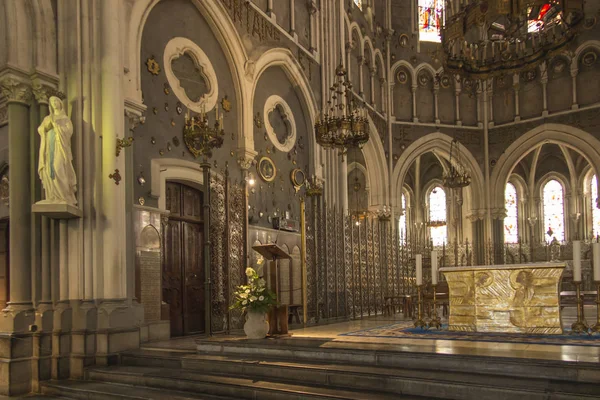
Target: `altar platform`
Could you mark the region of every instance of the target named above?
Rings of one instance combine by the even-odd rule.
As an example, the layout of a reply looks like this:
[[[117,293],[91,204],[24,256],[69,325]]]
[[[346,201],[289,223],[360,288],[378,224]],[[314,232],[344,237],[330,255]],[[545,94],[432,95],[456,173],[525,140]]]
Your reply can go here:
[[[255,399],[262,398],[288,400],[321,399],[389,400],[404,399],[444,399],[487,400],[540,399],[575,400],[600,398],[600,346],[581,346],[468,341],[350,336],[352,332],[394,324],[410,324],[398,314],[391,317],[380,316],[292,330],[292,336],[249,341],[242,335],[194,336],[144,344],[141,349],[121,353],[118,364],[107,367],[93,367],[86,370],[87,381],[52,381],[44,384],[44,394],[127,394],[156,393],[167,390],[172,397],[177,390],[178,398],[227,399]]]

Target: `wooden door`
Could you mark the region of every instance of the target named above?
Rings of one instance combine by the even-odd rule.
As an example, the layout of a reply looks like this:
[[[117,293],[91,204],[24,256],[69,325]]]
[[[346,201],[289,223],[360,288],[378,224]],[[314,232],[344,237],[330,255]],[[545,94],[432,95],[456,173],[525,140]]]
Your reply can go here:
[[[195,333],[200,333],[204,331],[204,284],[203,247],[202,196],[201,192],[193,188],[177,183],[167,183],[166,207],[170,212],[169,219],[164,236],[163,291],[163,300],[170,305],[171,336],[178,336]]]

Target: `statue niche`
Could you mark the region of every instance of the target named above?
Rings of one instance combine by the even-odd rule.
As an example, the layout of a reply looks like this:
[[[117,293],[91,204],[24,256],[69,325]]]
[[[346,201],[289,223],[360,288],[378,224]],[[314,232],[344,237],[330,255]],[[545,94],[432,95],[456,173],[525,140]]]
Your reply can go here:
[[[45,117],[38,129],[41,138],[40,145],[38,171],[45,193],[45,199],[39,204],[67,204],[75,206],[77,202],[75,195],[77,188],[76,174],[72,164],[71,139],[73,132],[73,126],[64,109],[63,102],[57,97],[52,96],[49,100],[50,114]]]

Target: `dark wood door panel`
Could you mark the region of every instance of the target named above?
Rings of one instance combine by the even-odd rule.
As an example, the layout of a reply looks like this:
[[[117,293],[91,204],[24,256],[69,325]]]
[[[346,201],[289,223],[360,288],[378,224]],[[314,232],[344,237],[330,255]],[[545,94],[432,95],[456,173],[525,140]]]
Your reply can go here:
[[[187,334],[200,332],[204,332],[204,272],[202,255],[203,231],[203,225],[183,222],[183,236],[184,264],[185,268],[184,275],[184,323],[184,333]]]
[[[164,235],[164,261],[162,278],[163,300],[169,305],[171,324],[171,336],[179,336],[183,334],[183,305],[182,300],[183,288],[182,275],[183,271],[181,247],[182,236],[181,233],[181,221],[169,220],[166,227],[166,231]]]

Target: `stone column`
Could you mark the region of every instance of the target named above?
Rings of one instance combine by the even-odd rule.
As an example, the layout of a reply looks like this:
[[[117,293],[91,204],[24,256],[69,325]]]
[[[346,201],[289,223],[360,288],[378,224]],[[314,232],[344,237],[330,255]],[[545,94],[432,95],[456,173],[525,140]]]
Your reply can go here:
[[[434,96],[434,119],[436,124],[440,124],[439,113],[439,86],[436,82],[436,84],[434,84],[433,92]]]
[[[547,95],[548,73],[547,69],[547,65],[545,62],[540,65],[541,76],[540,77],[540,81],[542,85],[542,91],[543,109],[542,114],[543,118],[548,116],[548,112],[547,101],[548,103]]]
[[[413,86],[411,87],[412,97],[412,103],[413,117],[413,121],[414,123],[418,123],[419,121],[417,115],[417,107],[416,96],[417,88],[416,83],[413,83]]]
[[[513,86],[515,101],[515,116],[514,120],[515,122],[519,122],[521,120],[520,115],[519,94],[520,87],[519,78],[519,74],[514,74],[513,79]]]
[[[577,82],[578,68],[573,68],[575,69],[571,69],[572,85],[572,109],[575,110],[579,109],[579,106],[577,102]]]
[[[317,49],[317,33],[318,35],[317,26],[317,11],[318,11],[316,3],[314,0],[312,0],[309,5],[310,21],[309,20],[310,26],[310,47],[309,51],[314,54]]]
[[[458,126],[462,126],[462,124],[460,112],[460,96],[461,90],[458,86],[455,90],[455,104],[456,110],[455,114],[456,124]]]
[[[24,331],[33,319],[33,313],[28,312],[33,308],[32,299],[31,253],[29,244],[31,240],[31,188],[29,183],[31,174],[30,149],[30,131],[29,108],[32,94],[30,86],[12,77],[8,77],[0,81],[0,88],[8,104],[8,131],[10,147],[9,158],[9,179],[11,183],[9,199],[10,207],[10,244],[9,248],[10,278],[10,300],[6,310],[15,312],[15,324],[10,327],[9,331]],[[19,318],[20,323],[16,324],[16,314],[26,312],[26,318]]]
[[[361,56],[358,57],[358,62],[359,82],[359,96],[364,99],[364,85],[363,70],[363,66],[365,61],[365,57],[361,55]]]
[[[296,41],[297,39],[296,28],[295,24],[296,20],[295,13],[295,0],[289,0],[290,10],[290,34]]]
[[[375,85],[376,67],[372,67],[369,71],[370,73],[370,79],[371,83],[370,88],[370,103],[376,110],[375,103],[376,105],[375,98]]]
[[[386,82],[385,78],[381,77],[380,79],[379,77],[380,91],[380,96],[381,110],[380,110],[384,115],[387,114],[387,107],[385,99],[386,98],[385,93],[386,86],[385,83]]]

